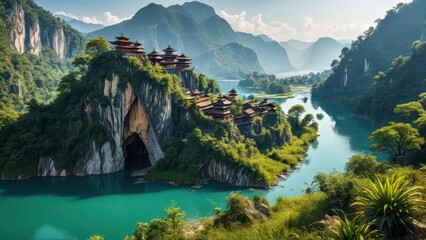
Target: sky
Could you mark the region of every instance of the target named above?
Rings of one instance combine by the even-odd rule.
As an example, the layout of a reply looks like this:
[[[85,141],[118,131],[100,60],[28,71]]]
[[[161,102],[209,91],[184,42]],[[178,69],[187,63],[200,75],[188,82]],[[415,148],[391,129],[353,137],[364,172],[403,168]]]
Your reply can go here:
[[[265,34],[277,41],[282,41],[293,39],[312,42],[321,37],[331,37],[339,40],[354,39],[365,31],[371,26],[375,26],[374,20],[385,16],[387,10],[391,9],[400,2],[411,2],[411,0],[197,0],[213,7],[217,14],[228,21],[234,30],[251,33],[256,35]],[[61,0],[34,0],[34,2],[53,13],[63,14],[89,23],[97,23],[107,25],[112,25],[131,18],[138,10],[152,2],[166,6],[188,2],[183,0]]]

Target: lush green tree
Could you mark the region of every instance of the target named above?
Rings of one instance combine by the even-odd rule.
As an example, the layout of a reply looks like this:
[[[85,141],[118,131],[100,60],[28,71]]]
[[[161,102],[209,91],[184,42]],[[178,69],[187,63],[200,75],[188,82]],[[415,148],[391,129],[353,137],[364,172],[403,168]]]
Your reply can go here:
[[[184,222],[183,219],[186,215],[186,213],[181,211],[180,212],[180,208],[176,206],[176,202],[172,201],[172,202],[168,208],[166,209],[167,217],[170,220],[172,229],[173,239],[176,239],[182,230],[184,226]]]
[[[86,48],[85,53],[92,57],[92,58],[100,54],[109,50],[110,49],[108,43],[105,39],[104,37],[100,36],[98,38],[90,40],[86,45]]]
[[[335,170],[328,174],[323,173],[319,173],[314,177],[314,181],[318,186],[320,191],[324,192],[330,197],[329,208],[340,209],[349,209],[350,205],[358,194],[359,190],[359,186],[363,184],[362,180],[359,179],[350,174],[350,176],[344,173]]]
[[[147,231],[147,239],[164,240],[169,240],[171,235],[172,236],[173,236],[172,227],[172,225],[168,218],[162,218],[160,219],[156,219],[152,220]]]
[[[369,139],[372,143],[371,148],[378,151],[389,153],[397,160],[401,157],[405,156],[407,152],[414,150],[419,150],[424,143],[425,142],[424,138],[420,137],[418,130],[413,127],[407,123],[394,123],[392,122],[388,125],[373,132]]]
[[[377,171],[381,164],[377,162],[377,158],[373,155],[367,155],[362,153],[358,153],[358,154],[352,156],[346,164],[345,167],[346,172],[350,174],[354,174],[360,176],[373,177],[376,173],[377,175]]]
[[[364,188],[362,196],[356,198],[356,201],[351,205],[357,209],[357,215],[366,220],[372,222],[374,221],[376,228],[384,234],[386,239],[400,239],[412,230],[412,224],[420,215],[424,213],[424,207],[425,205],[419,187],[409,187],[409,182],[403,177],[397,178],[394,176],[390,177],[386,177],[383,181],[378,176],[374,182],[369,179],[369,186]]]
[[[147,240],[147,233],[149,226],[149,224],[141,222],[137,223],[137,226],[133,233],[133,237],[134,235],[135,240]]]

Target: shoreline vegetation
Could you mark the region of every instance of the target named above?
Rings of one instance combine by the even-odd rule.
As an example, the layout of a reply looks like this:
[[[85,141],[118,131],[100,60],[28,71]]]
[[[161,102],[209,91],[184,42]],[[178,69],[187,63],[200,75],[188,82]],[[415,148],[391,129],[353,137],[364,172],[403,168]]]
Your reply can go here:
[[[325,80],[331,75],[332,71],[330,70],[326,70],[320,73],[310,73],[305,75],[301,75],[280,79],[278,79],[275,75],[271,74],[261,74],[257,72],[248,73],[245,79],[243,79],[238,82],[238,86],[244,89],[250,90],[253,92],[260,92],[253,95],[256,98],[291,98],[295,96],[294,91],[300,91],[311,90],[312,86],[313,85]]]
[[[224,210],[217,207],[212,202],[212,216],[194,220],[184,221],[185,213],[178,207],[178,203],[172,201],[170,205],[165,211],[165,217],[153,220],[149,223],[137,223],[136,228],[132,235],[123,237],[125,240],[166,239],[224,239],[228,240],[259,239],[352,239],[343,236],[366,237],[362,239],[389,239],[389,235],[396,239],[412,236],[418,227],[424,226],[426,219],[424,208],[425,204],[424,198],[426,191],[422,186],[426,186],[426,168],[418,169],[393,164],[378,162],[373,155],[357,154],[351,157],[345,168],[346,172],[318,173],[311,184],[306,187],[304,196],[296,197],[280,197],[272,204],[257,194],[251,199],[237,192],[231,193],[227,198],[227,206]],[[396,210],[382,208],[388,201],[397,201]],[[102,236],[94,235],[89,240],[104,240]],[[398,211],[405,211],[409,217],[399,216]],[[386,216],[390,217],[381,217],[379,211],[387,211]],[[380,225],[371,218],[383,221],[385,225]],[[375,204],[376,197],[383,198]],[[403,194],[404,198],[400,198],[398,194]],[[381,191],[391,191],[386,194]],[[394,217],[398,220],[393,222]]]

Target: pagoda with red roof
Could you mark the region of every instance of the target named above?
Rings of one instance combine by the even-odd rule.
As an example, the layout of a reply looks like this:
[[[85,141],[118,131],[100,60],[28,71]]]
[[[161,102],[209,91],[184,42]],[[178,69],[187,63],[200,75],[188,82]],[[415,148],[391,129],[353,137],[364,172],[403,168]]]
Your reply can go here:
[[[166,68],[172,68],[176,67],[176,61],[177,55],[176,55],[173,53],[177,51],[174,49],[169,45],[167,48],[162,50],[166,54],[162,55],[163,59],[163,61],[159,64]]]
[[[220,120],[223,121],[230,121],[232,118],[232,114],[229,108],[231,104],[233,103],[225,99],[219,99],[219,100],[213,103],[213,108],[207,111],[206,110],[206,114],[210,116],[214,119]]]
[[[177,66],[178,68],[187,69],[190,67],[191,61],[192,59],[186,56],[182,53],[180,56],[176,57],[177,61],[178,61]]]
[[[141,47],[142,45],[140,42],[136,41],[137,42],[130,41],[130,38],[124,36],[123,32],[120,36],[114,38],[118,39],[115,41],[110,41],[111,44],[114,45],[115,50],[118,51],[133,54],[139,55],[140,54],[144,54],[143,48]]]
[[[229,91],[229,99],[233,101],[237,100],[238,95],[239,95],[237,91],[236,92],[235,88],[231,88],[233,89]]]
[[[154,49],[153,50],[152,52],[148,54],[148,59],[154,64],[161,63],[159,62],[163,61],[163,59],[162,55]]]

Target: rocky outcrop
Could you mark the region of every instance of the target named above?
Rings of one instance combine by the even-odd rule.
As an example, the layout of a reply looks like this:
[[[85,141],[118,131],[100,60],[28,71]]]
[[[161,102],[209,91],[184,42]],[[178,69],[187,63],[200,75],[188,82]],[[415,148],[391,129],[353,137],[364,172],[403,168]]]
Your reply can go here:
[[[59,58],[63,59],[65,55],[65,43],[66,41],[63,29],[61,26],[60,28],[56,28],[52,38],[52,49],[55,51]]]
[[[102,174],[116,172],[122,170],[124,167],[124,161],[116,161],[112,153],[111,145],[109,142],[105,142],[101,147],[93,140],[88,151],[88,152],[84,158],[80,160],[75,170],[75,175],[80,176]]]
[[[25,14],[22,5],[18,3],[15,3],[12,8],[9,16],[9,20],[12,24],[12,28],[10,33],[10,37],[13,45],[19,53],[24,53],[25,49],[25,36],[26,38],[25,32],[26,34],[25,27]]]
[[[78,162],[73,174],[81,176],[85,175],[102,174],[116,172],[124,169],[125,153],[124,149],[126,145],[127,140],[137,135],[141,138],[148,152],[149,158],[152,166],[159,160],[165,156],[160,144],[165,140],[170,137],[173,130],[174,123],[173,105],[172,96],[156,85],[140,79],[140,84],[137,91],[128,83],[125,89],[121,90],[119,87],[120,78],[113,74],[111,79],[107,79],[99,84],[99,90],[108,100],[108,104],[103,103],[102,105],[97,101],[91,102],[85,106],[85,111],[89,117],[92,111],[97,111],[100,117],[100,122],[104,129],[107,136],[108,141],[101,145],[92,140],[88,151],[83,159]],[[39,172],[56,174],[57,171],[52,171],[52,165],[46,164],[44,159],[39,161]]]
[[[42,45],[41,41],[40,30],[40,26],[38,22],[34,22],[31,26],[29,30],[29,44],[30,48],[29,50],[31,54],[38,56],[41,52]]]
[[[213,179],[217,181],[231,184],[237,186],[252,187],[265,188],[269,186],[263,181],[259,181],[257,176],[252,172],[250,172],[250,168],[243,166],[233,165],[224,163],[217,160],[212,159],[205,162],[203,166],[201,167],[200,174],[202,178]]]
[[[82,35],[75,30],[66,25],[48,12],[40,14],[43,10],[31,1],[27,0],[13,2],[6,10],[8,13],[8,23],[11,27],[9,33],[12,45],[20,53],[27,53],[35,55],[40,55],[43,47],[51,48],[56,53],[59,58],[73,58],[84,46],[84,40]]]
[[[58,170],[55,168],[54,161],[49,157],[40,157],[38,165],[38,173],[37,171],[38,176],[66,176],[67,174],[65,170]]]
[[[181,80],[182,81],[182,85],[185,89],[189,89],[192,90],[197,89],[198,82],[195,76],[194,75],[194,71],[190,70],[186,70],[182,71],[181,69],[172,68],[170,69],[166,69],[166,72],[169,74],[174,74],[178,76]]]

